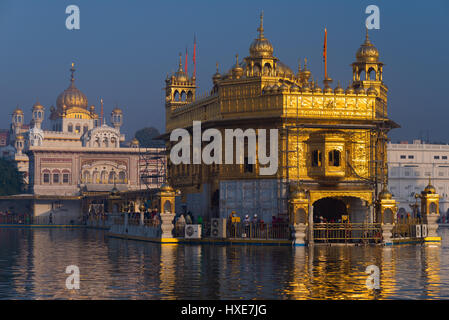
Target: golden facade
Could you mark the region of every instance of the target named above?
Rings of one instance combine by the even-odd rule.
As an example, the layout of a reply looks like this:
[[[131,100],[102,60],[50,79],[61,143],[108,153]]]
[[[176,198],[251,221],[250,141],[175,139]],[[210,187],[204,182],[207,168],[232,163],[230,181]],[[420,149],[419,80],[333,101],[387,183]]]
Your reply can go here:
[[[195,97],[195,79],[184,72],[180,61],[178,71],[166,79],[166,134],[177,128],[191,129],[193,121],[201,121],[202,129],[215,128],[224,133],[224,129],[279,129],[279,165],[277,173],[272,176],[260,176],[258,163],[248,168],[246,164],[226,165],[169,165],[169,176],[171,185],[182,190],[184,202],[187,194],[203,192],[204,184],[210,185],[207,192],[211,196],[220,189],[220,181],[270,179],[276,179],[280,184],[277,197],[286,204],[297,192],[286,193],[290,184],[306,192],[310,206],[324,198],[333,198],[344,202],[346,208],[354,207],[368,208],[367,214],[372,223],[376,218],[373,209],[381,185],[386,182],[386,143],[388,130],[398,126],[388,118],[387,101],[388,88],[383,81],[383,65],[379,60],[379,52],[369,39],[368,35],[356,54],[356,61],[352,64],[353,78],[350,86],[345,90],[339,84],[334,89],[330,87],[330,79],[325,79],[323,88],[315,81],[305,59],[303,66],[299,66],[296,74],[275,56],[273,47],[264,34],[262,15],[258,35],[249,48],[250,54],[240,62],[237,55],[235,65],[228,71],[220,74],[219,69],[212,77],[213,87],[209,95],[199,98]],[[279,206],[278,214],[287,216],[287,205]],[[215,204],[208,203],[213,213]],[[352,203],[356,197],[361,203]]]

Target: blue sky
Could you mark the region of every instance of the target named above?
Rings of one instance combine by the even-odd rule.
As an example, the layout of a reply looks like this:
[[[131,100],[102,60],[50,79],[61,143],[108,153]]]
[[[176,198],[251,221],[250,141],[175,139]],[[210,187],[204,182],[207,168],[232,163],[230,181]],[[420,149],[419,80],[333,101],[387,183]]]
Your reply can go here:
[[[0,0],[0,105],[2,112],[0,127],[9,127],[10,115],[17,105],[26,110],[26,121],[30,119],[30,110],[37,98],[48,109],[56,103],[56,98],[69,84],[71,61],[75,61],[77,70],[75,76],[77,86],[99,110],[99,99],[104,98],[106,115],[117,105],[125,110],[124,130],[130,138],[141,127],[154,126],[163,131],[165,121],[162,89],[166,74],[177,69],[179,51],[184,54],[187,45],[189,52],[189,72],[192,68],[193,33],[197,35],[197,71],[198,93],[207,92],[211,86],[211,79],[217,61],[221,71],[228,70],[235,60],[236,52],[241,57],[246,56],[251,42],[256,36],[260,12],[264,9],[265,35],[273,43],[275,56],[296,71],[298,59],[307,57],[312,74],[321,81],[323,72],[322,53],[324,26],[328,29],[328,73],[335,81],[340,80],[345,88],[353,77],[350,65],[355,59],[355,53],[364,39],[365,8],[372,3],[380,7],[380,30],[370,30],[371,41],[379,48],[381,61],[385,63],[384,80],[389,88],[389,115],[403,127],[391,133],[392,140],[412,139],[429,133],[431,140],[449,142],[448,118],[449,66],[447,59],[449,51],[448,33],[449,1],[362,1],[358,0],[322,1],[207,1],[71,0]],[[72,3],[78,5],[81,12],[81,30],[70,31],[65,28],[65,8]]]

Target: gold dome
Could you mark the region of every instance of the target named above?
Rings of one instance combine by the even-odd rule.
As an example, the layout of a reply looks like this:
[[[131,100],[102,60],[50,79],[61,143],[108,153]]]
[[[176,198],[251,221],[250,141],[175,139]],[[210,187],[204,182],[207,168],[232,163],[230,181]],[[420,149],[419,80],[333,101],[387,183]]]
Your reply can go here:
[[[119,108],[117,107],[112,110],[112,114],[121,114],[124,112]]]
[[[392,195],[388,190],[386,186],[385,185],[382,191],[381,191],[379,195],[379,199],[384,200],[388,200],[392,199]]]
[[[167,184],[163,184],[160,189],[161,191],[166,192],[171,192],[175,190],[170,186]]]
[[[279,91],[282,92],[287,92],[289,91],[289,87],[284,83],[280,86]]]
[[[58,96],[56,104],[58,109],[63,110],[65,105],[67,110],[68,109],[76,107],[80,108],[87,109],[88,105],[88,101],[86,96],[78,89],[76,87],[74,83],[74,74],[75,70],[74,65],[72,62],[72,68],[69,70],[72,72],[71,79],[71,83],[69,87],[62,93]]]
[[[377,95],[377,92],[375,88],[374,87],[370,87],[369,89],[368,87],[367,94],[369,95],[373,95],[373,96]]]
[[[182,56],[180,53],[179,58],[179,60],[178,71],[173,74],[172,79],[173,77],[175,81],[180,82],[187,82],[188,80],[188,76],[184,71],[182,65]]]
[[[293,77],[295,76],[293,71],[285,64],[280,61],[279,60],[276,64],[276,70],[278,75],[282,75],[285,77]]]
[[[260,17],[260,26],[258,29],[259,33],[259,37],[253,41],[251,45],[249,50],[252,57],[272,57],[273,55],[273,47],[269,40],[264,37],[263,20],[263,11]]]
[[[291,92],[300,92],[300,88],[295,84],[293,84],[290,89]]]
[[[435,194],[436,192],[435,186],[431,185],[431,180],[429,176],[429,182],[425,189],[424,188],[424,193],[426,193]]]
[[[243,69],[239,64],[238,58],[238,54],[236,54],[236,63],[232,70],[232,75],[237,79],[243,76]]]
[[[15,107],[17,108],[13,111],[13,115],[22,115],[24,114],[22,110],[18,107]]]
[[[35,110],[44,110],[44,107],[38,102],[36,102],[33,106],[32,110],[34,111]]]
[[[138,146],[139,144],[139,143],[138,139],[134,138],[131,142],[131,145]]]
[[[337,84],[337,86],[334,90],[334,93],[337,94],[342,94],[344,93],[344,89],[341,86],[339,81]]]
[[[16,140],[24,140],[24,136],[20,134],[16,136]]]
[[[366,37],[365,42],[361,45],[356,54],[356,58],[358,62],[378,62],[379,58],[379,54],[378,50],[370,41],[368,35],[368,30],[366,30]]]
[[[222,77],[220,73],[219,74],[218,61],[216,64],[216,72],[213,76],[212,79],[214,84],[216,84],[220,81]]]
[[[350,84],[345,91],[346,94],[354,94],[354,89]]]

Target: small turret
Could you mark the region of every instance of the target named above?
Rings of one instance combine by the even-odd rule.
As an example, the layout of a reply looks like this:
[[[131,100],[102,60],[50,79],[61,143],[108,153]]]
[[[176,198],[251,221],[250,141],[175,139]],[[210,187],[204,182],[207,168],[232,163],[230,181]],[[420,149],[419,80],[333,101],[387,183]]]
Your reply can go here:
[[[111,121],[115,129],[120,130],[121,125],[123,124],[123,113],[121,109],[117,107],[113,109],[113,110],[111,113]]]

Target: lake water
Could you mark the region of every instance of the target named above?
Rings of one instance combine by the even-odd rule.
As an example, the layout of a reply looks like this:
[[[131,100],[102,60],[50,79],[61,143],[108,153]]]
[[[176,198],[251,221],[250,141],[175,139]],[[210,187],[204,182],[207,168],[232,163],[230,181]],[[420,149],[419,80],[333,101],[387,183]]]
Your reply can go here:
[[[102,231],[87,229],[22,229],[0,228],[0,299],[430,299],[449,298],[449,229],[442,229],[443,244],[439,245],[408,245],[389,247],[374,246],[364,247],[343,246],[329,247],[318,246],[308,247],[185,245],[158,244],[110,238]],[[77,265],[80,271],[80,290],[66,290],[66,268],[70,265]],[[369,265],[376,265],[380,271],[380,289],[374,290],[365,286],[368,275],[364,272]]]

